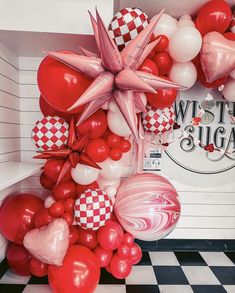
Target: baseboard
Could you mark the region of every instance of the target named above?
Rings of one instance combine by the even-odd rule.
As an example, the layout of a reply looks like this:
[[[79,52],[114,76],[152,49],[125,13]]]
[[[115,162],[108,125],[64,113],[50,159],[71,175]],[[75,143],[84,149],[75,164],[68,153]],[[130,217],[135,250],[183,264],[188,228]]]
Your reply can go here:
[[[149,242],[137,240],[136,242],[140,245],[143,251],[235,251],[235,240],[203,240],[173,239],[161,239],[163,240],[155,241],[149,241]]]

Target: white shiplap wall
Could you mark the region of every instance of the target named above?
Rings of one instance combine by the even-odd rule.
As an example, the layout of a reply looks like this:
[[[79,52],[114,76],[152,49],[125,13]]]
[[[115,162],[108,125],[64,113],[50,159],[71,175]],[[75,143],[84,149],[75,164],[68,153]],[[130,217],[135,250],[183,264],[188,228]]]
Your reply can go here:
[[[170,180],[173,184],[179,193],[182,206],[182,214],[176,229],[167,238],[182,239],[235,239],[235,182],[225,186],[206,188],[197,188],[192,186],[184,185],[171,179]],[[20,98],[21,132],[21,154],[22,160],[31,162],[35,147],[31,141],[30,136],[32,127],[36,120],[41,118],[41,114],[39,111],[38,99],[39,95],[36,78],[36,72],[41,58],[25,58],[19,58],[20,78]],[[41,187],[37,176],[33,176],[23,181],[23,186],[28,192],[36,188],[37,192],[41,193]]]

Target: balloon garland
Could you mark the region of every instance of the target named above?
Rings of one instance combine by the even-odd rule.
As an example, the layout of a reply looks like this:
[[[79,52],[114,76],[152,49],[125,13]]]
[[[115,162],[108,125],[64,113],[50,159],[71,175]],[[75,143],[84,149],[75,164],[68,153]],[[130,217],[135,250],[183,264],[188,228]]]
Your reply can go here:
[[[143,173],[141,167],[144,153],[148,154],[149,147],[160,143],[165,149],[171,143],[169,135],[173,129],[182,137],[192,140],[194,144],[204,148],[207,155],[218,150],[212,145],[204,145],[184,131],[174,122],[175,116],[173,105],[180,90],[184,90],[193,86],[197,80],[204,86],[212,90],[219,88],[226,100],[235,102],[235,45],[234,22],[231,9],[224,0],[212,0],[202,6],[195,19],[188,15],[182,15],[178,21],[170,15],[161,12],[150,20],[144,12],[137,8],[124,8],[115,15],[107,29],[97,11],[96,19],[90,14],[98,55],[81,47],[82,54],[66,51],[46,52],[47,56],[40,64],[38,72],[38,84],[41,92],[40,101],[40,108],[45,117],[36,123],[32,133],[32,138],[39,151],[34,158],[46,160],[40,176],[40,184],[50,192],[44,201],[32,194],[21,194],[8,198],[0,208],[0,231],[11,242],[7,252],[8,265],[16,273],[22,275],[48,276],[52,292],[93,292],[99,282],[100,268],[104,269],[118,279],[126,278],[131,272],[132,266],[138,263],[142,256],[141,248],[134,242],[134,238],[151,241],[163,238],[175,228],[180,215],[180,204],[176,189],[164,178],[155,174]],[[198,126],[203,119],[207,119],[205,111],[214,103],[212,94],[205,98],[198,116],[192,119],[192,125]],[[130,158],[136,166],[137,174],[128,167]]]

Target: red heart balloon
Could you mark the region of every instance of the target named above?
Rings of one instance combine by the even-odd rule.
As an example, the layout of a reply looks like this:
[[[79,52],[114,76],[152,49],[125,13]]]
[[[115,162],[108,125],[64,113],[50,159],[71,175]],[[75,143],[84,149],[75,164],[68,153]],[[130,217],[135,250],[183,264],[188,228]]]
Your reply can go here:
[[[47,56],[41,63],[38,70],[38,76],[37,76],[39,88],[44,98],[48,104],[57,110],[62,112],[66,112],[68,108],[74,104],[75,102],[84,92],[90,85],[92,82],[92,80],[87,78],[78,72],[62,63],[51,57]],[[85,106],[81,106],[72,111],[69,113],[78,113],[82,112]],[[67,51],[63,51],[69,54],[73,54],[73,52]]]
[[[64,259],[63,265],[59,267],[53,265],[49,265],[48,273],[49,283],[54,293],[92,293],[95,289],[99,281],[100,273],[100,269],[98,261],[96,257],[92,251],[87,248],[83,246],[77,245],[71,245]]]

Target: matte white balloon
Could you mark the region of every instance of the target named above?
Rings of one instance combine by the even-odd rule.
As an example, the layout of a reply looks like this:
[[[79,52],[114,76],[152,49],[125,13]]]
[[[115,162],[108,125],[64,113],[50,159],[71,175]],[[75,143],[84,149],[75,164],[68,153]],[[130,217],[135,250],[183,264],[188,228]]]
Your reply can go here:
[[[187,88],[191,88],[195,83],[197,79],[197,71],[193,63],[191,62],[179,63],[175,62],[172,67],[169,73],[169,76],[172,81],[176,83],[186,87]]]
[[[99,177],[97,180],[97,182],[100,188],[104,190],[106,187],[111,186],[115,186],[113,187],[118,188],[120,184],[120,179],[117,179],[107,180],[102,177]]]
[[[104,190],[108,195],[110,198],[114,197],[115,196],[117,192],[117,188],[114,186],[108,185],[110,186],[105,187]]]
[[[113,112],[109,110],[107,116],[108,125],[110,130],[114,133],[120,136],[129,136],[131,133],[131,131],[122,114],[120,111],[114,112]]]
[[[226,82],[226,83],[222,91],[222,93],[225,99],[229,100],[227,101],[235,102],[235,80],[231,78]]]
[[[120,112],[120,111],[115,101],[113,100],[112,99],[109,103],[108,109],[113,112]]]
[[[123,173],[123,170],[124,166],[122,160],[117,161],[113,161],[113,160],[109,158],[104,161],[98,164],[103,169],[101,170],[100,171],[100,176],[105,179],[107,180],[120,179]]]
[[[180,28],[179,28],[172,38],[170,39],[169,46],[169,52],[174,61],[179,62],[186,62],[190,61],[197,56],[200,51],[202,44],[202,39],[201,35],[197,29],[193,27],[188,26],[184,26]]]
[[[195,27],[195,25],[190,15],[184,15],[182,16],[181,16],[178,22],[178,28],[187,26],[191,27]]]
[[[153,32],[155,36],[164,35],[165,35],[169,38],[175,33],[178,27],[177,26],[177,20],[172,17],[171,16],[167,14],[163,14],[160,19],[155,28]]]
[[[50,196],[47,196],[44,202],[44,207],[46,208],[50,208],[50,207],[55,201],[52,195],[48,195]]]
[[[71,175],[74,181],[79,184],[83,185],[87,185],[92,183],[92,182],[96,181],[99,175],[99,170],[95,168],[81,164],[77,164],[77,166],[71,170]]]

